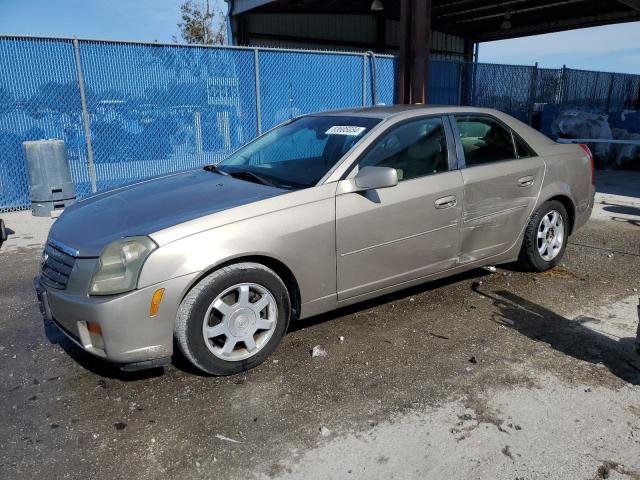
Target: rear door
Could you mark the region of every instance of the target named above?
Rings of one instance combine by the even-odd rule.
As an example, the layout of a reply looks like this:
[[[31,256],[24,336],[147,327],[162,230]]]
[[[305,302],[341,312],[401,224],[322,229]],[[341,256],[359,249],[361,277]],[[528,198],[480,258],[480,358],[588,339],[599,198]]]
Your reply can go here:
[[[411,120],[392,127],[363,154],[351,175],[364,166],[383,166],[395,168],[398,173],[399,183],[393,187],[354,193],[339,193],[336,197],[336,230],[338,299],[342,300],[408,281],[450,268],[456,264],[459,245],[460,204],[462,193],[462,179],[460,171],[456,170],[454,148],[449,148],[453,143],[453,137],[445,118],[430,116]]]
[[[545,175],[545,163],[531,148],[506,125],[491,115],[468,114],[452,116],[458,152],[458,161],[463,165],[461,169],[464,187],[462,206],[461,245],[460,263],[467,263],[503,253],[513,245],[533,211]]]

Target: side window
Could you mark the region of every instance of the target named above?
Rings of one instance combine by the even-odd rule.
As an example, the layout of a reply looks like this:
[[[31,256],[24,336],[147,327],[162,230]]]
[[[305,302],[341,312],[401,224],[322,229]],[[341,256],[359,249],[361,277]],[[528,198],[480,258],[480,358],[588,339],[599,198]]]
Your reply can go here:
[[[516,151],[519,158],[527,158],[532,157],[536,155],[530,147],[518,136],[514,132],[514,138],[516,146]]]
[[[407,180],[448,170],[447,143],[444,129],[441,118],[424,118],[393,127],[362,157],[358,164],[359,169],[366,166],[382,166],[396,168],[399,180]]]
[[[516,158],[511,132],[503,127],[498,121],[486,116],[456,116],[456,122],[459,132],[465,158],[465,162],[467,166],[471,166]]]

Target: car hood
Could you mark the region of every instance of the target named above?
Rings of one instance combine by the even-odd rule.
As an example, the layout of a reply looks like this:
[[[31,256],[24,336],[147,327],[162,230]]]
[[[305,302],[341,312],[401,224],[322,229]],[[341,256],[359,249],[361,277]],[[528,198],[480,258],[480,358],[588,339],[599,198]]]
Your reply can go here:
[[[49,234],[51,238],[78,251],[79,257],[94,257],[99,255],[106,245],[119,238],[149,234],[196,218],[285,193],[289,190],[259,184],[204,170],[195,170],[152,179],[91,196],[69,207],[54,223]]]

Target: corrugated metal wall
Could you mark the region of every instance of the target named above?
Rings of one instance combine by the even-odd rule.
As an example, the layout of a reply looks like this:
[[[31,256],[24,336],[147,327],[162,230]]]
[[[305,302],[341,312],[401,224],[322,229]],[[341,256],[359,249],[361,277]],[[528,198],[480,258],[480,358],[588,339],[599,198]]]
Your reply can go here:
[[[376,43],[376,19],[370,15],[303,14],[258,14],[246,14],[250,46],[314,49],[345,51],[363,51],[372,50]],[[433,31],[431,44],[432,58],[439,60],[463,60],[464,41],[462,37]],[[389,54],[397,53],[400,35],[400,22],[387,19],[385,36]]]
[[[280,36],[309,38],[309,43],[296,41],[288,45],[296,48],[309,45],[315,39],[334,42],[337,46],[340,42],[357,42],[373,44],[375,40],[375,21],[372,16],[358,15],[342,15],[316,14],[312,15],[294,14],[248,14],[249,35],[253,44],[258,40],[266,40],[262,36],[273,36],[277,38]],[[327,43],[321,42],[327,48]]]
[[[431,58],[435,60],[464,60],[464,39],[461,37],[433,30],[431,38]],[[390,47],[394,47],[393,53],[396,53],[400,40],[400,22],[391,20],[387,20],[386,25],[386,42]]]

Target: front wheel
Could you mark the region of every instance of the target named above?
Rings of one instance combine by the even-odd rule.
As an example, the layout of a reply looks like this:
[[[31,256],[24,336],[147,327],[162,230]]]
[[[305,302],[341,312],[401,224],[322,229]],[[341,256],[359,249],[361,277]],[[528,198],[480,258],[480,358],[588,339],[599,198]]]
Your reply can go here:
[[[544,202],[532,216],[526,228],[523,243],[519,257],[519,264],[527,270],[541,272],[555,267],[563,257],[568,239],[569,227],[567,220],[568,216],[564,205],[557,200]]]
[[[289,294],[285,285],[275,272],[261,264],[251,263],[239,263],[219,269],[206,277],[187,294],[178,311],[174,333],[180,350],[191,363],[204,372],[215,375],[230,375],[255,367],[264,361],[276,348],[287,330],[291,311]]]

